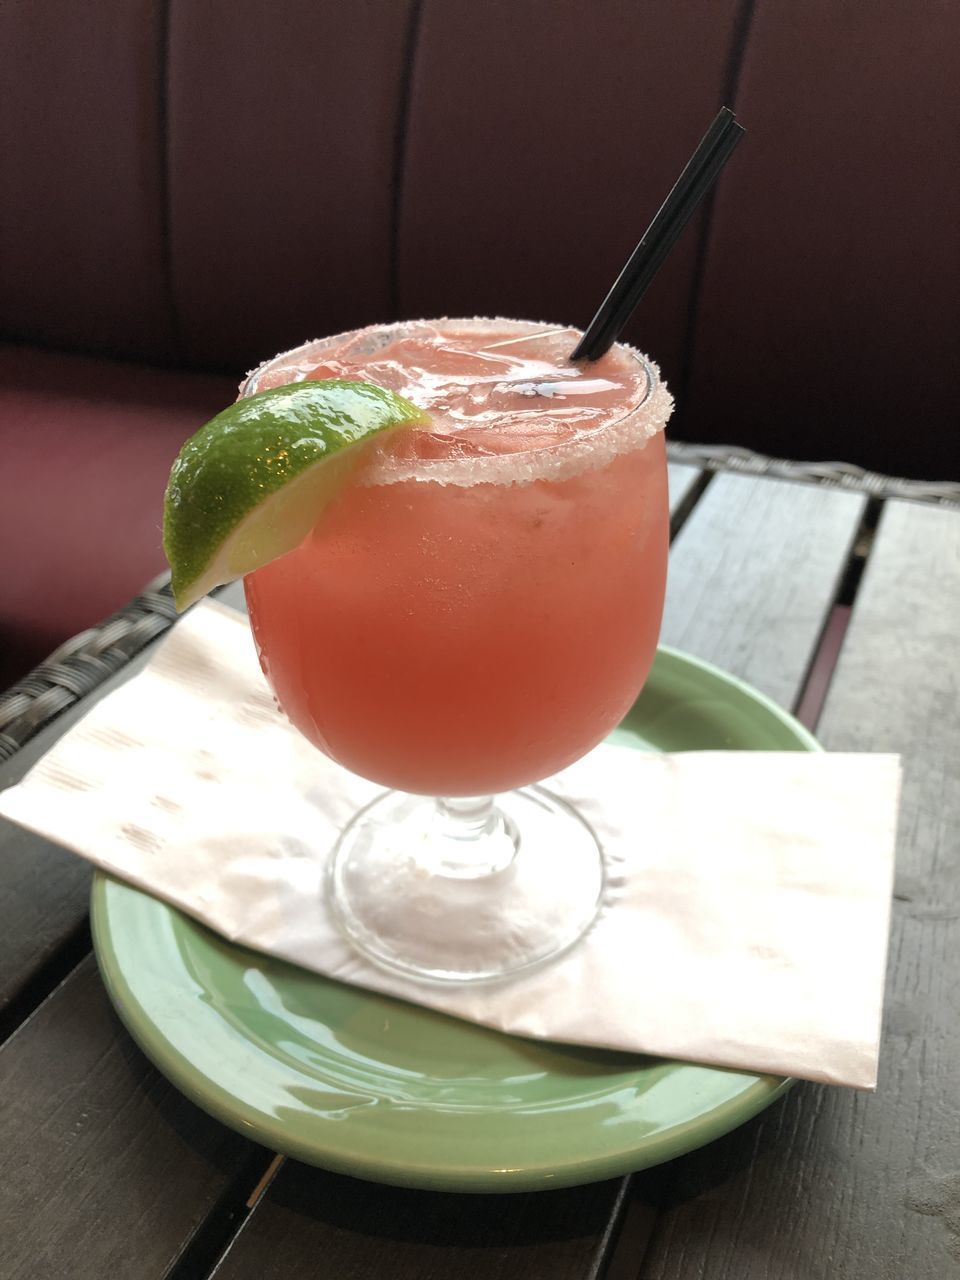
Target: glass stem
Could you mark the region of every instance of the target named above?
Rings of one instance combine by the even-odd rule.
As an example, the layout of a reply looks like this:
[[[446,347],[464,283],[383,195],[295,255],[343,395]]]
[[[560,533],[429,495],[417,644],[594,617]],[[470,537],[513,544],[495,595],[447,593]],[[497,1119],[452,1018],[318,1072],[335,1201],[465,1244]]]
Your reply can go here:
[[[431,842],[424,861],[428,870],[434,874],[464,879],[475,879],[501,872],[511,863],[519,847],[519,835],[514,825],[496,806],[492,796],[436,798],[436,840]]]

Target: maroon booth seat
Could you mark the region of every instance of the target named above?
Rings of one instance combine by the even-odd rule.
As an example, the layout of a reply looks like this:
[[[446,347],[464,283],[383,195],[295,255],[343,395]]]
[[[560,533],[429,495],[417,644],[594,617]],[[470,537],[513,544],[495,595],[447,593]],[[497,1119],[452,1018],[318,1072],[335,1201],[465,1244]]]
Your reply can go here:
[[[68,635],[98,621],[118,607],[165,567],[160,540],[160,500],[171,462],[185,437],[235,395],[236,384],[224,378],[161,371],[7,345],[0,348],[0,420],[4,429],[3,498],[0,502],[0,555],[3,561],[0,603],[0,688],[45,655]]]
[[[281,0],[102,0],[93,7],[60,0],[7,0],[0,10],[0,341],[0,426],[3,490],[0,512],[0,683],[11,680],[62,639],[118,606],[160,567],[159,522],[164,475],[182,439],[232,396],[239,376],[261,357],[314,335],[406,315],[500,312],[584,324],[721,101],[735,105],[749,129],[713,204],[685,234],[627,334],[656,357],[680,399],[673,435],[803,458],[841,458],[894,474],[960,477],[954,344],[960,301],[960,180],[954,155],[960,122],[960,13],[931,0],[852,6],[820,0],[800,11],[765,0],[662,0],[582,6],[555,0]]]

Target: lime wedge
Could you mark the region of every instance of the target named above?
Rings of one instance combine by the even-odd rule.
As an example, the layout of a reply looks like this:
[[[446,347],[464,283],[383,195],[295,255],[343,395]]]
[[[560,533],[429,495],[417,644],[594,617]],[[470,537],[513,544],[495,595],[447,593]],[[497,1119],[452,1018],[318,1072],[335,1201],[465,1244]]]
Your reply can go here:
[[[164,501],[163,546],[172,571],[172,585],[177,609],[183,610],[216,586],[238,578],[297,547],[359,460],[362,443],[383,430],[426,420],[426,414],[396,393],[369,383],[333,380],[287,384],[240,400],[216,416],[186,442],[173,465]]]

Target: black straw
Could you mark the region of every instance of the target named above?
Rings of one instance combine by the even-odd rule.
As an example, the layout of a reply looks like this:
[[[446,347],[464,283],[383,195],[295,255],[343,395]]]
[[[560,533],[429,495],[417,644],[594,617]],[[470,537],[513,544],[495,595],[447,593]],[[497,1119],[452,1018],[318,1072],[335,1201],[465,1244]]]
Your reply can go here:
[[[605,354],[618,339],[631,315],[690,218],[710,190],[745,131],[729,108],[722,107],[601,305],[571,356],[572,360],[594,360]]]

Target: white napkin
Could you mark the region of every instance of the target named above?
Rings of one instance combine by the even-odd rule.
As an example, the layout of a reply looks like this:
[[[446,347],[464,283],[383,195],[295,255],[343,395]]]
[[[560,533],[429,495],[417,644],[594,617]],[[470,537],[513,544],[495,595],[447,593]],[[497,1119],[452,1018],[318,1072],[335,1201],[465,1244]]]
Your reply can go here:
[[[209,601],[181,621],[141,673],[97,704],[21,782],[0,796],[0,812],[189,913],[231,939],[321,973],[513,1033],[869,1088],[875,1088],[892,878],[900,762],[892,755],[720,752],[656,755],[605,745],[548,783],[582,811],[601,839],[608,862],[609,890],[601,916],[585,939],[563,958],[537,971],[489,986],[422,986],[369,964],[342,938],[326,911],[321,890],[324,857],[350,815],[381,790],[328,761],[278,714],[260,673],[245,619]]]

